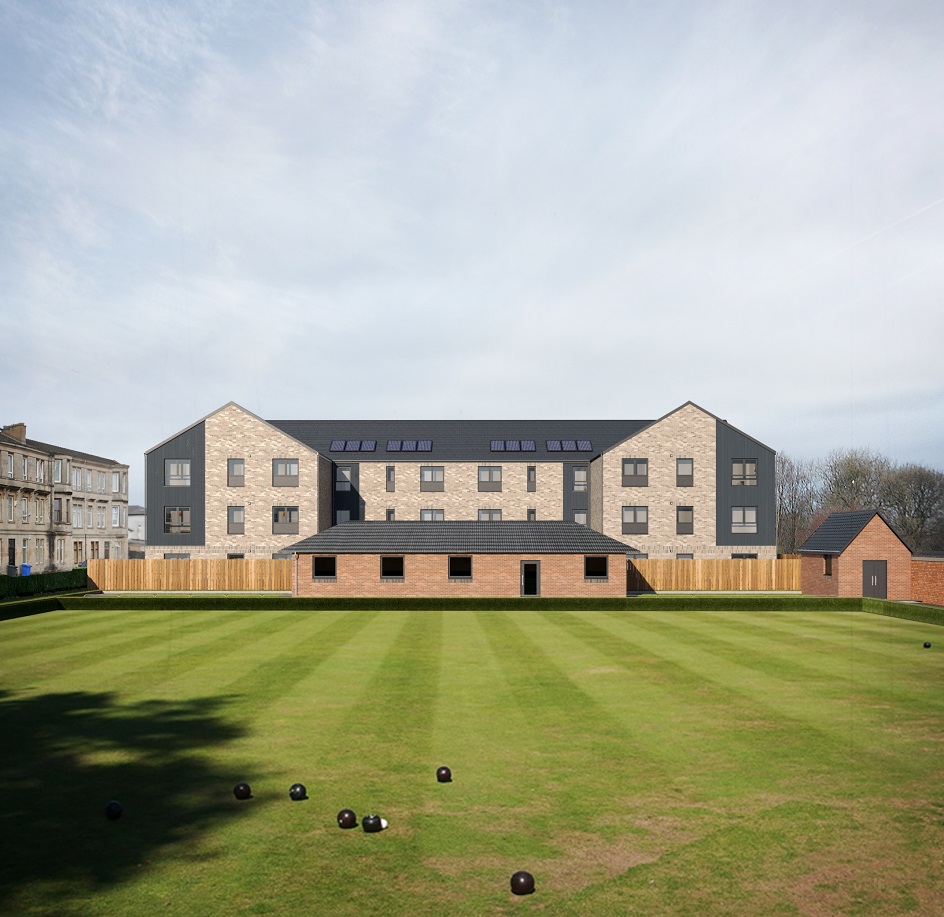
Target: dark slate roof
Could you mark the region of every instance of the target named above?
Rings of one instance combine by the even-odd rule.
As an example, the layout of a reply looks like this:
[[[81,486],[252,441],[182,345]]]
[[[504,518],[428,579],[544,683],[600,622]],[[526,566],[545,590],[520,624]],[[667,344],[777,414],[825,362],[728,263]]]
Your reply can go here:
[[[807,539],[798,549],[799,554],[824,554],[839,555],[849,546],[875,515],[879,516],[899,539],[906,543],[876,508],[852,511],[832,513]]]
[[[42,442],[28,438],[23,442],[0,432],[0,443],[7,447],[23,449],[27,448],[50,455],[62,455],[83,461],[114,465],[124,465],[127,464],[116,460]]]
[[[486,461],[501,462],[578,461],[592,459],[651,424],[651,420],[531,420],[267,420],[268,423],[323,455],[336,461]],[[331,449],[332,443],[371,440],[377,444],[374,451],[340,451]],[[507,442],[534,441],[534,451],[492,451],[492,440]],[[390,440],[429,441],[429,450],[387,451]],[[548,441],[589,441],[590,449],[558,451],[546,448]]]
[[[282,550],[286,553],[317,554],[550,554],[625,554],[634,550],[625,544],[580,524],[560,521],[506,521],[484,522],[466,520],[437,522],[403,521],[353,521],[339,524]]]

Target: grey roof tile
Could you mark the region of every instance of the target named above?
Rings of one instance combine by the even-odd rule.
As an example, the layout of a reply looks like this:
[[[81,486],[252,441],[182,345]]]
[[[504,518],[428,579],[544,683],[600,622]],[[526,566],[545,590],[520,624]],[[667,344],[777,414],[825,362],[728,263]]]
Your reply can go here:
[[[799,554],[824,554],[839,555],[849,546],[875,515],[879,515],[897,537],[907,546],[906,542],[877,509],[864,509],[852,511],[832,513],[807,539],[798,549]]]
[[[298,542],[284,549],[286,553],[314,554],[381,553],[400,554],[421,553],[434,554],[625,554],[634,550],[627,545],[580,524],[560,521],[507,521],[485,522],[463,520],[438,522],[400,521],[355,521],[342,523]]]

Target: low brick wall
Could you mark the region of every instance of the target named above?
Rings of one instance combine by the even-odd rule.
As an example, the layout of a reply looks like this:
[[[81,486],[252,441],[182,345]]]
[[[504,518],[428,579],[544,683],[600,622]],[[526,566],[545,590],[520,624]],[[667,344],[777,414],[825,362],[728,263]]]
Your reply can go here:
[[[944,606],[944,558],[935,559],[915,558],[912,562],[912,598],[923,603]]]
[[[482,554],[472,556],[472,577],[468,579],[450,579],[448,575],[448,555],[428,554],[409,554],[404,556],[404,577],[398,580],[380,577],[380,554],[356,554],[336,555],[336,576],[332,579],[315,579],[312,574],[312,555],[304,554],[293,557],[293,595],[302,596],[341,597],[508,597],[521,595],[521,561],[540,561],[540,595],[564,597],[626,597],[625,554],[608,555],[608,575],[606,579],[584,579],[584,554],[530,555]]]

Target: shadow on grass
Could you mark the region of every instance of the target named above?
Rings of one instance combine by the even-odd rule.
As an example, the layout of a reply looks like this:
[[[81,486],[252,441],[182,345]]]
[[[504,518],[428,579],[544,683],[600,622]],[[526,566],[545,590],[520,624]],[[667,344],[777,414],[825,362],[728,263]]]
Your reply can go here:
[[[0,691],[0,888],[0,908],[27,886],[38,881],[56,884],[64,895],[83,895],[133,876],[139,866],[173,845],[184,845],[219,822],[239,813],[231,789],[237,779],[213,763],[219,748],[241,733],[220,715],[222,703],[217,699],[120,703],[114,694],[77,692],[21,697]],[[104,815],[105,804],[115,798],[125,807],[122,818],[110,822]]]

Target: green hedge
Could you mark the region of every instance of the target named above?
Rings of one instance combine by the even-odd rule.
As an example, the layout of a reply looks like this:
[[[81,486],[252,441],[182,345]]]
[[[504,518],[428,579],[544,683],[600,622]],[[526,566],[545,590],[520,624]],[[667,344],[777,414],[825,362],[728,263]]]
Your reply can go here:
[[[0,621],[38,614],[63,609],[59,596],[44,596],[44,597],[15,601],[7,601],[0,604]]]
[[[938,606],[899,602],[870,598],[862,598],[862,610],[870,613],[890,616],[944,627],[944,607]]]
[[[87,576],[85,568],[77,568],[70,571],[31,574],[27,576],[0,576],[0,600],[8,598],[47,594],[61,591],[81,589],[85,588],[87,583]]]

